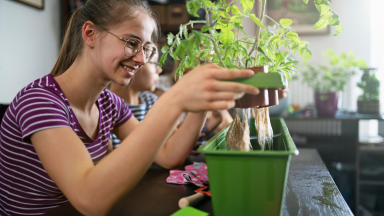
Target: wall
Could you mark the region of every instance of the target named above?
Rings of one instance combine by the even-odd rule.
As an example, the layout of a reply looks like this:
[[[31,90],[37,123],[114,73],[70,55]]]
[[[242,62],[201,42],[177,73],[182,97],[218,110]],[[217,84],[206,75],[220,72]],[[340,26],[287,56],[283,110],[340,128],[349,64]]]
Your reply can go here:
[[[12,1],[0,0],[0,103],[10,103],[17,93],[21,89],[32,81],[49,73],[57,58],[59,50],[60,38],[60,0],[45,0],[45,6],[44,10],[40,10]]]
[[[339,36],[333,36],[335,28],[331,26],[331,33],[326,35],[308,36],[302,36],[301,39],[310,43],[310,48],[313,53],[313,57],[309,63],[323,63],[322,52],[330,48],[334,49],[336,54],[343,52],[353,51],[355,55],[362,58],[367,61],[368,64],[371,65],[371,14],[371,4],[372,0],[333,0],[331,1],[334,10],[339,14],[344,30]],[[308,103],[313,103],[313,91],[298,80],[290,83],[289,87],[292,93],[290,98],[292,104],[298,104],[302,107]],[[359,93],[356,86],[359,76],[355,76],[350,81],[344,92],[341,108],[344,108],[350,110],[356,110],[356,104],[357,96]]]

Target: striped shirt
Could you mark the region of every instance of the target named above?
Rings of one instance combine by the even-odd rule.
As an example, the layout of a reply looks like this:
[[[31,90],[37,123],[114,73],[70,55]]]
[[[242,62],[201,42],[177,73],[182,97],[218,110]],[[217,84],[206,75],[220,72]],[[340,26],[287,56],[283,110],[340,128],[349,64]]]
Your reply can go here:
[[[143,92],[139,92],[139,96],[141,100],[144,103],[137,105],[132,105],[128,104],[129,107],[136,119],[141,122],[144,118],[145,116],[152,107],[155,102],[157,101],[158,97],[153,93],[149,91],[145,91]],[[115,134],[111,134],[110,140],[111,138],[113,145],[114,148],[116,148],[121,142],[117,137]]]
[[[69,127],[75,132],[87,148],[94,163],[100,161],[106,154],[109,138],[113,127],[118,126],[126,122],[132,115],[131,111],[121,98],[112,93],[108,89],[103,90],[97,101],[99,110],[99,130],[96,138],[92,139],[85,133],[74,114],[69,103],[54,78],[50,75],[46,75],[30,84],[19,92],[8,108],[3,119],[0,130],[0,215],[40,215],[57,206],[67,201],[65,196],[49,176],[43,167],[33,146],[30,140],[31,135],[39,131],[51,128],[64,127]]]

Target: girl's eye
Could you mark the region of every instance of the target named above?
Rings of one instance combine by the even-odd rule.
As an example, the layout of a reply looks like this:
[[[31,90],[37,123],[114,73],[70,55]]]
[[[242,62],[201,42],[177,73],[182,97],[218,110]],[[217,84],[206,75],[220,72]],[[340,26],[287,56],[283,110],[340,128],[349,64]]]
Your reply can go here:
[[[134,41],[128,40],[126,44],[130,47],[132,48],[136,47],[136,44],[138,44]]]
[[[144,46],[143,49],[145,52],[149,51],[150,49],[149,48]]]

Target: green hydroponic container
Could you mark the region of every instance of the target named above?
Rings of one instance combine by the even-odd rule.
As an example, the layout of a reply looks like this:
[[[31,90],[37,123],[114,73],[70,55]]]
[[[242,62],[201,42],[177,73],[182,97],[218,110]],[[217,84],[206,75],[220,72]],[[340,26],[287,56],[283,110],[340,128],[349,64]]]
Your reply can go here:
[[[282,118],[271,118],[271,124],[275,135],[281,133],[283,135],[273,138],[273,150],[269,150],[261,151],[256,139],[251,141],[253,147],[252,151],[247,152],[232,150],[226,150],[225,136],[229,126],[221,131],[199,148],[198,151],[204,153],[207,165],[211,191],[214,214],[219,216],[256,215],[267,215],[269,216],[280,215],[284,198],[287,179],[291,155],[297,155],[298,151]],[[256,135],[254,123],[254,119],[251,119],[250,128],[251,136]]]

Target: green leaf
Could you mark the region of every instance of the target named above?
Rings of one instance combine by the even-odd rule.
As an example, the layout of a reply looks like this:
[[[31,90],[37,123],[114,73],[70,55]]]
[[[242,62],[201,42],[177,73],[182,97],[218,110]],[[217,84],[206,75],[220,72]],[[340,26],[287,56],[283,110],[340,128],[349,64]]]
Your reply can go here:
[[[297,50],[299,48],[300,44],[301,43],[295,42],[294,42],[290,44],[290,48],[293,50]]]
[[[268,55],[271,59],[276,60],[275,54],[272,53],[271,50],[268,49]]]
[[[160,59],[159,62],[159,66],[162,67],[167,58],[167,57],[168,56],[163,54]]]
[[[288,32],[287,35],[291,40],[295,42],[299,42],[300,40],[300,39],[297,33],[292,32]]]
[[[308,4],[308,0],[304,0],[302,1],[306,4]]]
[[[285,44],[285,40],[280,40],[278,43],[279,47],[280,46]]]
[[[344,30],[342,25],[340,24],[336,26],[336,31],[334,35],[332,36],[337,36],[338,35]]]
[[[248,34],[244,31],[242,26],[238,23],[234,23],[235,27],[241,31],[244,35],[246,35]]]
[[[174,35],[171,33],[169,33],[167,37],[168,45],[171,45],[173,43]]]
[[[225,11],[228,13],[231,9],[233,7],[229,6],[228,6]]]
[[[243,8],[243,12],[246,13],[252,10],[254,3],[254,1],[250,0],[240,0],[241,7]]]
[[[338,14],[337,14],[334,12],[332,17],[330,18],[329,23],[330,26],[335,26],[339,24],[340,22]]]
[[[206,25],[201,28],[201,32],[205,32],[211,29],[213,27]]]
[[[219,15],[220,13],[221,17],[226,18],[231,18],[231,17],[227,12],[219,11]]]
[[[224,25],[229,24],[229,21],[228,21],[224,19],[219,19],[218,22],[222,24],[226,24]]]
[[[201,1],[206,7],[210,8],[211,7],[215,7],[215,6],[211,1],[207,0],[201,0]]]
[[[183,25],[180,25],[179,30],[179,37],[182,38],[183,32]],[[186,39],[186,36],[185,37]]]
[[[306,45],[307,47],[308,42],[306,41],[301,41],[300,43],[300,47],[299,45],[298,49],[303,49]]]
[[[161,50],[162,53],[166,53],[169,49],[170,48],[166,45],[164,45]]]
[[[197,1],[187,1],[186,4],[188,13],[195,17],[200,17],[197,13],[197,9],[198,11],[201,7],[201,4]]]
[[[322,0],[314,0],[314,3],[318,5],[321,4]]]
[[[284,27],[288,27],[294,22],[290,19],[282,18],[284,19],[280,19],[280,24]]]
[[[279,63],[283,63],[285,59],[283,55],[279,53],[276,53],[275,55],[276,59],[276,63],[279,64]]]
[[[181,42],[180,38],[178,37],[177,36],[175,40],[176,46],[179,46]]]
[[[325,28],[329,23],[329,17],[325,16],[324,16],[320,18],[318,22],[314,25],[313,30],[319,30]]]
[[[236,5],[232,5],[232,14],[241,16],[242,14],[238,7]]]
[[[249,16],[259,27],[266,28],[260,21],[259,18],[256,17],[255,14],[250,14]]]
[[[320,16],[323,16],[327,13],[325,12],[329,12],[329,11],[331,7],[332,6],[322,4],[317,6],[316,7],[320,13]]]
[[[231,30],[227,28],[223,28],[221,33],[218,39],[225,45],[223,46],[228,46],[232,43],[234,38],[234,34]]]
[[[202,40],[202,33],[198,31],[192,30],[192,32],[195,36],[196,38],[195,43],[197,51],[198,50],[200,49],[200,45]]]

